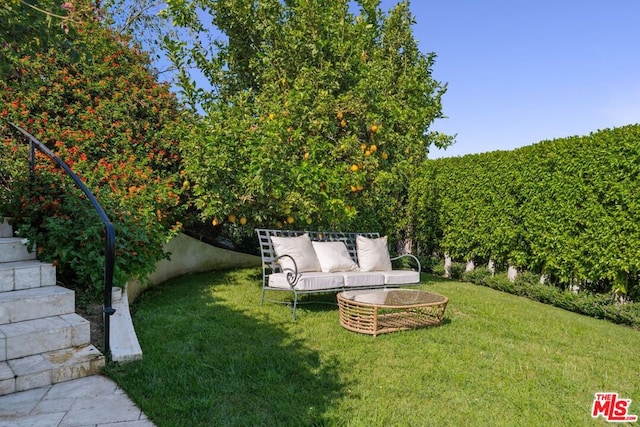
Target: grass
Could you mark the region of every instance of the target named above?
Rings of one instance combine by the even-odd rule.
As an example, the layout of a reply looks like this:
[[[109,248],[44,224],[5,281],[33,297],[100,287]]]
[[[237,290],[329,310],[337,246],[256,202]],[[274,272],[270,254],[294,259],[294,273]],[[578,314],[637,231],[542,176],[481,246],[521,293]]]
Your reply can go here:
[[[640,414],[640,376],[636,373],[640,362],[640,334],[636,330],[576,314],[480,286],[425,276],[421,287],[450,297],[443,326],[370,337],[346,331],[338,323],[337,305],[310,304],[299,307],[297,323],[292,321],[290,309],[282,305],[266,303],[260,308],[260,272],[257,268],[183,276],[144,293],[134,304],[134,323],[145,355],[142,361],[108,367],[108,373],[158,426],[437,426],[587,426],[608,424],[602,419],[591,419],[591,407],[595,392],[610,391],[632,400],[630,414]],[[305,297],[310,301],[334,301],[335,295]]]

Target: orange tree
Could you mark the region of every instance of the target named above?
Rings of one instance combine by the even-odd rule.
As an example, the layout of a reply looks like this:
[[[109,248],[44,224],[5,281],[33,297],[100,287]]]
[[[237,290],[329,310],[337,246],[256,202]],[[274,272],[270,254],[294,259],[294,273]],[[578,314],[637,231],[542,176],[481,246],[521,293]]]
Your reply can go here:
[[[218,225],[305,228],[366,229],[392,233],[402,229],[408,182],[416,165],[426,158],[430,145],[447,146],[451,138],[428,130],[433,120],[442,116],[440,100],[446,88],[430,76],[435,54],[421,54],[412,33],[413,19],[406,1],[384,14],[377,0],[347,2],[342,0],[282,2],[278,0],[245,1],[241,0],[169,2],[164,13],[178,29],[192,31],[191,41],[164,36],[164,49],[178,70],[178,82],[185,100],[206,114],[196,138],[186,140],[181,147],[194,201],[204,219]],[[193,79],[189,68],[196,67],[203,78]],[[207,27],[207,12],[214,26]]]
[[[39,155],[33,192],[26,183],[26,148],[19,143],[8,127],[9,121],[18,124],[44,143],[74,170],[95,194],[116,226],[117,240],[115,281],[122,286],[127,278],[143,276],[154,268],[155,262],[164,256],[162,246],[165,239],[181,227],[176,218],[181,208],[182,181],[178,145],[183,124],[187,119],[167,86],[158,84],[150,70],[148,58],[125,38],[113,32],[102,22],[101,11],[88,1],[66,2],[43,0],[30,5],[24,2],[11,2],[0,7],[3,23],[0,44],[0,55],[4,61],[0,81],[0,131],[4,137],[0,149],[0,181],[3,197],[0,201],[0,214],[13,217],[19,233],[38,245],[39,258],[57,263],[61,280],[99,289],[102,284],[102,244],[101,225],[87,200],[83,200],[70,181],[46,158]]]

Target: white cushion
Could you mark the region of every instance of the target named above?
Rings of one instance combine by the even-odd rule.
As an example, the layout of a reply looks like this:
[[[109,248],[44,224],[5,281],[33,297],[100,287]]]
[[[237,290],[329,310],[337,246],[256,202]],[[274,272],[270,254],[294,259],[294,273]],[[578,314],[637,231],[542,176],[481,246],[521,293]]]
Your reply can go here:
[[[384,281],[385,285],[391,285],[414,284],[420,282],[420,275],[417,271],[403,270],[396,270],[392,271],[386,271],[382,272],[384,277]]]
[[[358,271],[354,272],[343,272],[345,287],[368,287],[377,286],[382,287],[385,282],[385,278],[383,272],[365,272]]]
[[[342,275],[330,273],[314,272],[307,272],[299,275],[299,279],[294,288],[299,291],[308,290],[342,289],[343,285],[343,279]],[[275,273],[269,275],[268,282],[268,286],[273,288],[288,289],[292,289],[286,278],[286,273]]]
[[[387,246],[387,236],[373,239],[367,238],[363,236],[356,236],[356,245],[358,261],[361,271],[388,271],[392,270],[392,267]]]
[[[326,242],[312,241],[312,244],[320,264],[322,272],[333,272],[356,271],[358,270],[358,266],[352,259],[345,244],[339,241],[328,241]]]
[[[322,270],[308,234],[304,234],[296,237],[279,237],[271,236],[272,243],[277,256],[288,255],[294,259],[297,266],[297,273],[308,272],[318,272]],[[278,262],[284,271],[289,270],[294,271],[294,264],[287,256],[278,260]]]

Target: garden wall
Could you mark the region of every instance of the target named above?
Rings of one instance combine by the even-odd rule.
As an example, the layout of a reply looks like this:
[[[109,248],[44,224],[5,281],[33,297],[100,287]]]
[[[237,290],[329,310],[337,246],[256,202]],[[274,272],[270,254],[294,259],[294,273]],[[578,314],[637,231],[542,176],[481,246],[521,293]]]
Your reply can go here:
[[[130,304],[145,290],[172,278],[190,273],[246,267],[261,266],[261,257],[241,253],[212,246],[184,234],[180,234],[164,245],[164,250],[171,254],[170,260],[160,260],[156,265],[155,271],[149,275],[146,281],[128,281],[126,289]]]

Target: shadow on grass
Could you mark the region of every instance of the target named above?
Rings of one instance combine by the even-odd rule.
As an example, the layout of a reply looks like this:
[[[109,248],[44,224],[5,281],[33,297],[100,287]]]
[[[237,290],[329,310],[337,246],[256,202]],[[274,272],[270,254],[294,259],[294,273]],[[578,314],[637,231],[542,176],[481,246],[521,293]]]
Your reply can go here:
[[[309,312],[338,312],[337,292],[320,293],[304,294],[299,296],[297,305],[298,309],[303,309]],[[453,280],[443,277],[426,273],[421,273],[421,281],[419,285],[412,285],[400,286],[403,288],[413,289],[417,290],[430,291],[429,285],[440,283],[449,283]],[[293,292],[271,291],[267,291],[265,304],[274,303],[286,306],[288,310],[292,310],[293,302]],[[257,280],[261,283],[262,278],[259,274],[255,280]]]
[[[320,355],[294,339],[281,327],[247,315],[232,303],[248,287],[228,287],[237,279],[232,271],[181,277],[143,294],[134,306],[134,322],[144,353],[144,360],[124,365],[108,367],[107,372],[159,427],[185,425],[281,426],[324,425],[328,423],[324,415],[331,402],[342,397],[345,387],[339,380],[337,362],[320,360]],[[255,280],[248,276],[243,280]]]

